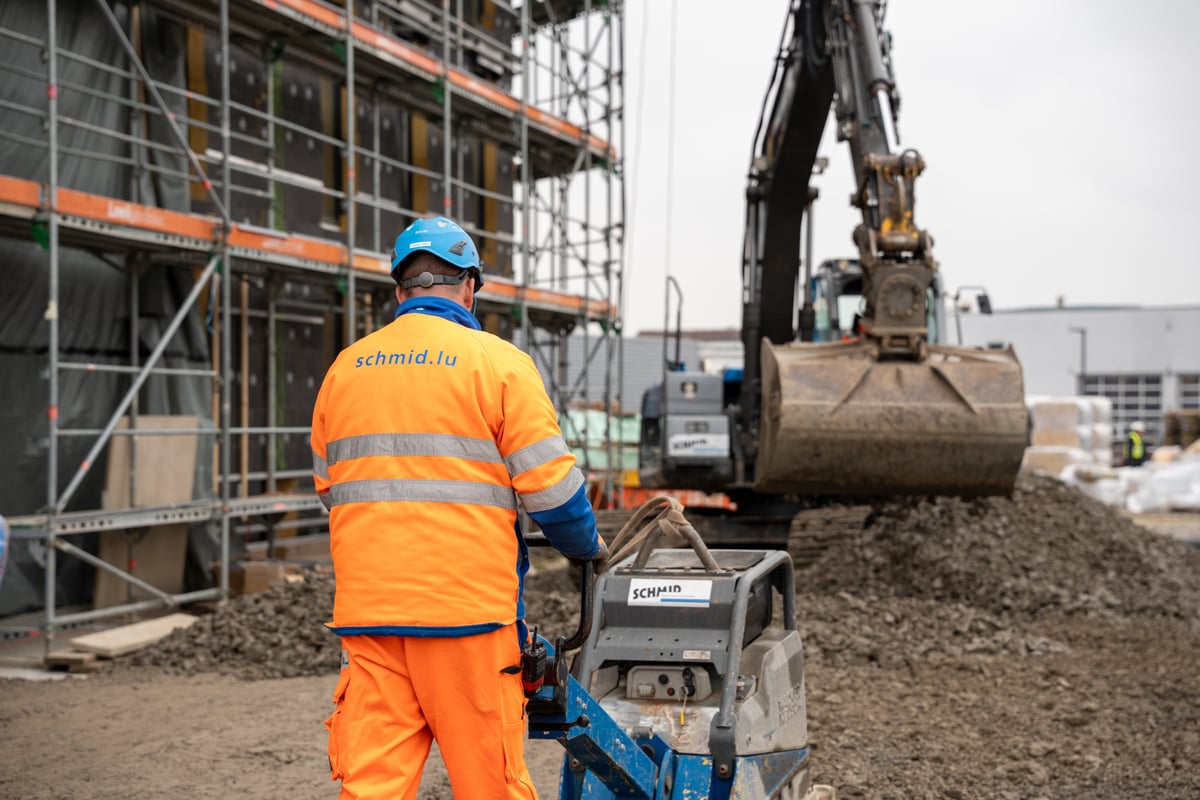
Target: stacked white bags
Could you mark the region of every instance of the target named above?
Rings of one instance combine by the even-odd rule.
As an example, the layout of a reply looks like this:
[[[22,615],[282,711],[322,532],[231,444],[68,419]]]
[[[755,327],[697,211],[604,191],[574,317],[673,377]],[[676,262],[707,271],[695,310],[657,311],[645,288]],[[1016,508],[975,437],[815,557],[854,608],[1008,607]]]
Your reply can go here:
[[[1088,465],[1109,466],[1112,461],[1112,437],[1113,433],[1111,400],[1103,397],[1063,397],[1029,396],[1026,400],[1031,422],[1030,446],[1026,450],[1022,468],[1027,471],[1040,471],[1058,475],[1067,467]]]

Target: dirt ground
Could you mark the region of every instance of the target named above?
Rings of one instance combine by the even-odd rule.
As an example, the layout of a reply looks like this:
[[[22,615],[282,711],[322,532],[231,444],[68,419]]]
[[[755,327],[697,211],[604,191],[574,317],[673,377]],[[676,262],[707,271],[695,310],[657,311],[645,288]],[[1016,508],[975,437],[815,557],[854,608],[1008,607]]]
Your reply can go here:
[[[804,637],[814,778],[837,787],[841,798],[1056,800],[1191,800],[1200,796],[1200,550],[1149,531],[1055,483],[1023,478],[1013,499],[890,501],[876,503],[861,535],[840,542],[798,577],[798,617]],[[318,629],[333,583],[314,574],[307,583],[239,599],[135,658],[121,659],[103,673],[51,681],[0,681],[0,798],[333,798],[338,791],[328,778],[322,721],[329,712],[337,665],[337,641]],[[567,570],[550,566],[529,580],[530,610],[547,631],[571,626],[577,602]],[[541,797],[555,797],[561,749],[554,742],[530,742],[527,757]],[[433,758],[422,786],[422,800],[452,797],[438,759]]]

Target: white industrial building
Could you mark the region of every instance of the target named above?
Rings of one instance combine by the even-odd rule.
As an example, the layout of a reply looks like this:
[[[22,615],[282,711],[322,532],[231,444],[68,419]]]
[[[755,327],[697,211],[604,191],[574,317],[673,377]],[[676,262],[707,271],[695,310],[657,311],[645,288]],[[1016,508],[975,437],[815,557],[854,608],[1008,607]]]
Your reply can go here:
[[[947,321],[951,340],[974,346],[1013,346],[1022,364],[1026,395],[1069,396],[1079,394],[1104,396],[1111,399],[1114,434],[1120,438],[1133,420],[1143,420],[1147,426],[1147,438],[1151,443],[1161,441],[1163,411],[1185,408],[1200,409],[1200,305],[1166,307],[1055,307],[963,314]]]
[[[1056,307],[1017,309],[984,314],[974,310],[960,314],[948,308],[943,341],[982,347],[1012,345],[1022,363],[1026,396],[1064,397],[1085,394],[1111,398],[1114,441],[1120,441],[1132,420],[1143,420],[1147,426],[1147,439],[1152,445],[1161,441],[1163,411],[1200,408],[1200,305],[1168,307]],[[621,376],[621,405],[626,413],[637,412],[643,390],[661,380],[664,361],[674,360],[675,339],[668,340],[665,360],[660,330],[622,341],[621,369],[612,374]],[[723,368],[741,366],[740,332],[736,329],[683,331],[679,358],[687,368],[719,373]],[[580,337],[571,337],[568,362],[577,366],[585,349]],[[587,396],[594,401],[604,396],[599,380],[589,377]]]

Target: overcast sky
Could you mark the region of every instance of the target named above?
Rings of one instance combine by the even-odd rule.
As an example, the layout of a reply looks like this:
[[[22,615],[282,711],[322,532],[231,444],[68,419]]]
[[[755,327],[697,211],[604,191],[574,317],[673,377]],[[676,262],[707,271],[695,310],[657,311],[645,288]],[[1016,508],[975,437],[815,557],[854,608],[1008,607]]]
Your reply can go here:
[[[1200,304],[1200,265],[1196,254],[1200,223],[1200,3],[1193,0],[1010,0],[984,3],[965,0],[891,0],[885,22],[893,35],[895,71],[902,102],[898,127],[902,145],[920,150],[928,166],[917,184],[916,223],[932,233],[946,289],[985,285],[997,309],[1053,305],[1061,294],[1067,304]],[[735,3],[694,0],[630,0],[626,4],[626,152],[629,236],[625,266],[627,332],[662,328],[666,268],[682,286],[684,328],[739,327],[745,178],[756,128],[787,9],[787,0],[745,0]],[[848,146],[833,141],[829,127],[821,150],[832,166],[816,180],[822,194],[815,214],[814,259],[853,256],[851,233],[860,218],[847,200],[854,187]],[[672,5],[676,7],[674,100],[670,90]],[[669,148],[673,148],[673,186],[667,186]]]

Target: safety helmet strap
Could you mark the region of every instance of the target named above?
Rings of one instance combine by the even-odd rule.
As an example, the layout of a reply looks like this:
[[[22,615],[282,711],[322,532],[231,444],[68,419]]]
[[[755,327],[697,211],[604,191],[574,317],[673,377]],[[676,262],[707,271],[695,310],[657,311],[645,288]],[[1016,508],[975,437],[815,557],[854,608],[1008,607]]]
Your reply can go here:
[[[409,289],[417,287],[428,288],[434,285],[458,285],[462,283],[470,276],[474,281],[473,292],[478,292],[482,282],[479,277],[477,269],[462,269],[458,275],[435,275],[427,271],[423,271],[417,276],[403,280],[399,284],[402,289]]]

